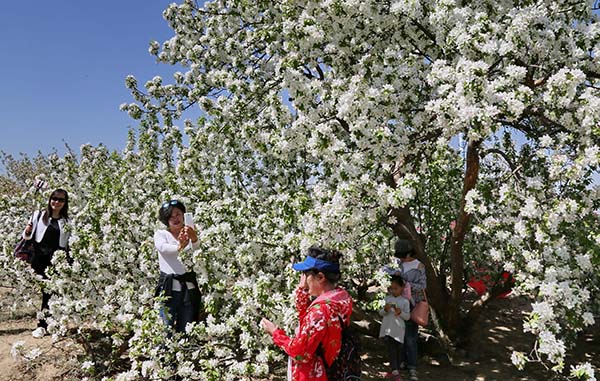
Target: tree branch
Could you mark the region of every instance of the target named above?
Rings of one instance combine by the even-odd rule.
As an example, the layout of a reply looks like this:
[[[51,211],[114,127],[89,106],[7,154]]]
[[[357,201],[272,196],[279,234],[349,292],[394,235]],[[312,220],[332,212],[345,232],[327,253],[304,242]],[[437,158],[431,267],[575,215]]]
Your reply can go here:
[[[325,78],[324,73],[319,64],[317,62],[316,69],[319,75],[319,79],[322,80],[326,79]]]
[[[350,130],[349,125],[345,120],[338,117],[333,118],[336,120],[347,133],[350,133]]]
[[[489,154],[493,154],[494,153],[500,155],[505,161],[509,166],[511,170],[515,175],[518,179],[521,179],[519,175],[518,174],[518,169],[519,169],[510,159],[506,153],[498,149],[493,148],[485,151],[481,156],[483,158]]]
[[[412,23],[422,32],[431,40],[433,44],[437,45],[437,41],[436,40],[435,35],[428,30],[420,23],[416,20],[415,19],[411,19]]]

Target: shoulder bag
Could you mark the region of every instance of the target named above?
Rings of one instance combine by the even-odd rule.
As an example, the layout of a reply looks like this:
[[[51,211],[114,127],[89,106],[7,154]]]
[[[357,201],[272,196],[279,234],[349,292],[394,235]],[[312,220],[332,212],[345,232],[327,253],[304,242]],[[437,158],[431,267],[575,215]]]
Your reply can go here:
[[[421,301],[415,304],[415,305],[411,312],[411,319],[417,324],[424,327],[428,326],[429,310],[429,306],[426,295],[424,289],[423,291],[425,298]]]
[[[38,212],[38,217],[33,225],[31,236],[31,239],[27,240],[23,238],[21,238],[15,247],[14,254],[15,257],[28,263],[30,263],[36,248],[35,233],[38,224],[41,216],[42,212]],[[32,221],[35,214],[35,210],[32,215]]]

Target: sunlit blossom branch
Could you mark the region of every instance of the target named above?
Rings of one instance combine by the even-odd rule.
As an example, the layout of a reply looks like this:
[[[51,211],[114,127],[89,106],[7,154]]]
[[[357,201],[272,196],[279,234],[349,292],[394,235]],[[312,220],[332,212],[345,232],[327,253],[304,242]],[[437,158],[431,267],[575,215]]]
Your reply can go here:
[[[519,176],[517,172],[517,167],[508,156],[505,152],[499,149],[493,148],[491,148],[486,150],[481,154],[482,158],[486,157],[489,154],[496,154],[500,155],[509,166],[510,167],[512,172],[519,178]]]

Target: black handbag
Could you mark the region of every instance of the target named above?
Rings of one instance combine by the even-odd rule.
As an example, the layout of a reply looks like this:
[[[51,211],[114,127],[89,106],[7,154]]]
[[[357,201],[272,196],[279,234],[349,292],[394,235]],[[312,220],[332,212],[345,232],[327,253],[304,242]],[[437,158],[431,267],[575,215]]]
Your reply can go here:
[[[21,238],[15,247],[14,252],[15,257],[28,263],[31,263],[32,258],[36,249],[35,232],[38,223],[42,213],[39,211],[38,217],[33,227],[31,234],[32,238],[28,240]]]

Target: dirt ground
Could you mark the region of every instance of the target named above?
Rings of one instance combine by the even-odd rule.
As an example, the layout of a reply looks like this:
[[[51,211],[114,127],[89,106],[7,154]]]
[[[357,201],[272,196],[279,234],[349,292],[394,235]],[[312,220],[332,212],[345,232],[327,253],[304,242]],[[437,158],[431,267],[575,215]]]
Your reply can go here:
[[[62,380],[63,380],[70,369],[64,366],[72,350],[65,342],[53,344],[50,336],[39,339],[32,338],[31,331],[36,328],[35,311],[27,311],[27,313],[9,318],[5,315],[0,322],[0,381]],[[23,342],[22,354],[31,355],[31,351],[38,347],[41,352],[37,358],[30,362],[22,361],[19,357],[15,359],[10,352],[16,342]]]
[[[522,333],[522,314],[529,309],[529,304],[526,300],[517,298],[508,298],[496,301],[484,314],[480,324],[474,328],[474,334],[470,346],[456,351],[452,358],[441,352],[439,346],[432,343],[426,330],[422,331],[420,346],[419,373],[419,380],[424,381],[434,380],[457,381],[487,381],[500,380],[541,381],[552,380],[552,374],[543,370],[542,366],[528,365],[522,373],[511,364],[510,355],[512,349],[526,351],[531,347],[532,337]],[[50,336],[39,339],[32,338],[31,331],[36,327],[35,311],[31,310],[17,315],[0,312],[0,381],[24,381],[37,380],[44,381],[73,380],[66,363],[76,358],[78,350],[66,342],[52,343]],[[385,380],[384,375],[388,371],[383,344],[380,340],[369,336],[362,337],[364,366],[363,377],[364,381]],[[597,373],[600,366],[600,329],[598,325],[581,335],[573,352],[578,361],[590,361],[595,366]],[[38,358],[30,363],[13,359],[11,352],[14,342],[23,341],[24,354],[37,347],[42,351]],[[272,380],[281,380],[280,375],[273,375]],[[281,374],[282,368],[276,373]]]
[[[537,364],[528,364],[523,372],[512,365],[510,357],[513,350],[528,352],[533,342],[533,336],[524,334],[522,329],[523,313],[531,310],[528,300],[517,298],[498,299],[485,311],[473,334],[472,339],[468,347],[456,350],[452,357],[441,353],[439,346],[427,342],[428,335],[426,330],[421,330],[420,355],[418,365],[419,381],[441,380],[450,381],[485,381],[506,380],[535,381],[552,380],[553,374]],[[600,368],[600,328],[597,324],[593,329],[586,331],[578,340],[573,352],[579,361],[587,361],[593,364],[597,373]],[[368,354],[366,372],[367,380],[383,380],[387,365],[381,341],[365,337],[365,350]]]

